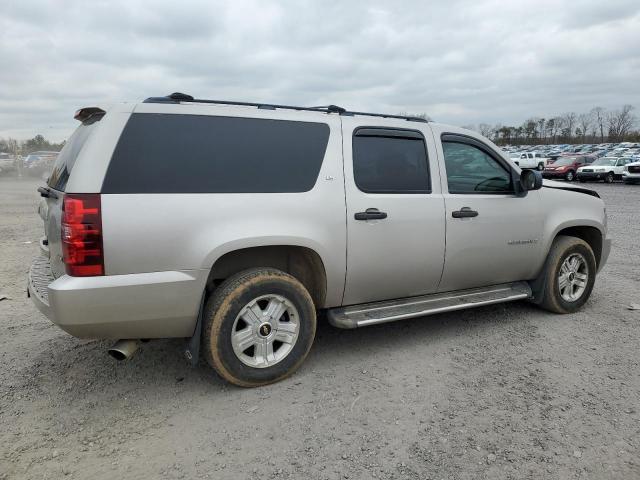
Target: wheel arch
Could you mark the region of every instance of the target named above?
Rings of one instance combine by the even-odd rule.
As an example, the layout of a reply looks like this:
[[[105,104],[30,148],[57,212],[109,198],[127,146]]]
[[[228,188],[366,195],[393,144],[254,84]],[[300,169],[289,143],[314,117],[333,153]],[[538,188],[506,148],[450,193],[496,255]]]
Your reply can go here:
[[[569,236],[579,238],[586,242],[591,248],[595,256],[597,270],[599,270],[602,257],[604,238],[604,233],[599,227],[594,224],[589,224],[585,223],[563,225],[558,227],[551,237],[549,242],[545,249],[546,255],[543,267],[536,278],[529,282],[533,293],[533,303],[539,303],[542,299],[542,295],[546,285],[545,279],[548,266],[548,254],[556,239],[560,236]]]
[[[299,245],[281,244],[283,245],[258,245],[231,250],[218,257],[211,267],[206,284],[207,291],[212,291],[225,279],[234,274],[246,269],[270,267],[278,269],[290,274],[300,281],[309,292],[317,308],[323,308],[326,302],[327,292],[327,275],[324,263],[321,257],[314,249]]]

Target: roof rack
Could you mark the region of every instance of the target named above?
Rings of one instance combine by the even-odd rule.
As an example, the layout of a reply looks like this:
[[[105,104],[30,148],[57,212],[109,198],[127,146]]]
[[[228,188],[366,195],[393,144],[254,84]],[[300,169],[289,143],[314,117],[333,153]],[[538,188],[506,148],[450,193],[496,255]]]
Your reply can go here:
[[[399,119],[418,122],[428,122],[428,120],[419,117],[398,115],[349,111],[336,105],[308,107],[273,104],[217,100],[203,99],[195,99],[193,96],[182,93],[176,92],[163,97],[150,97],[144,100],[143,103],[172,103],[176,104],[189,102],[221,105],[250,106],[268,110],[283,109],[302,111],[306,111],[323,112],[328,114],[333,113],[347,116],[360,115],[387,118]]]

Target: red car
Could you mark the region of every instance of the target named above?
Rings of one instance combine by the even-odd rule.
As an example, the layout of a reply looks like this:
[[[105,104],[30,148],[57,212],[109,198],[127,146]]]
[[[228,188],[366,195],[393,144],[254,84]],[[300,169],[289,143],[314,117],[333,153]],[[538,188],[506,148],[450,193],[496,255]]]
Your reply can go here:
[[[592,163],[596,157],[590,156],[568,156],[564,157],[560,157],[552,164],[546,166],[543,172],[543,178],[563,178],[567,181],[571,181],[575,180],[578,167]]]

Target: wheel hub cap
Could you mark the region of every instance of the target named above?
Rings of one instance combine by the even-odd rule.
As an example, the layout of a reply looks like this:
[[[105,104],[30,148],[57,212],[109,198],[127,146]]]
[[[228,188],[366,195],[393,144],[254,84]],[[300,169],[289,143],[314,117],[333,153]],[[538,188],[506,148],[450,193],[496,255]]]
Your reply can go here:
[[[589,271],[587,262],[583,255],[575,253],[568,256],[562,264],[558,276],[558,286],[561,296],[565,301],[574,302],[580,299],[587,287]]]
[[[291,301],[280,295],[265,295],[253,299],[242,308],[234,322],[231,334],[231,342],[234,352],[240,361],[246,365],[256,368],[264,368],[272,366],[283,360],[292,350],[296,343],[300,328],[300,319],[297,310]]]
[[[261,336],[266,337],[268,337],[272,330],[272,328],[270,324],[268,323],[263,323],[259,328],[259,332]]]

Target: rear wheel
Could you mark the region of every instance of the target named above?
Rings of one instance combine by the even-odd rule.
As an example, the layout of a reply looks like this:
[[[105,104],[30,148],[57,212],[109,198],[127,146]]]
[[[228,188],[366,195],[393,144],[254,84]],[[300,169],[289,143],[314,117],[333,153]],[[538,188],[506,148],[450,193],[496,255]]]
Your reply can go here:
[[[234,275],[221,284],[208,299],[204,315],[203,348],[207,361],[222,378],[238,386],[251,387],[275,382],[292,374],[306,358],[314,339],[316,328],[316,314],[313,302],[307,290],[297,279],[286,273],[271,267],[247,270]]]
[[[541,304],[543,308],[556,313],[571,313],[576,311],[585,304],[591,293],[595,281],[596,269],[595,257],[591,248],[586,242],[578,238],[566,236],[559,236],[554,242],[549,253],[547,263],[545,287]]]
[[[565,180],[569,182],[573,181],[575,178],[575,173],[571,170],[569,170],[565,175]]]
[[[545,167],[544,166],[544,162],[543,164],[542,162],[538,164],[537,169],[539,171],[543,171]]]

